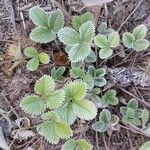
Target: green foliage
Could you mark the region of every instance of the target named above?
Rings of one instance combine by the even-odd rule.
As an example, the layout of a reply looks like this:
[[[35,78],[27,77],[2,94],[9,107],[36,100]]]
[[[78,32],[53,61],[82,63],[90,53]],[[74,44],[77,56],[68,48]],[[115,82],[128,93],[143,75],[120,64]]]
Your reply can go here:
[[[21,103],[20,104],[21,108],[26,112],[33,115],[39,115],[45,111],[47,109],[45,108],[53,109],[58,107],[62,104],[64,100],[65,94],[63,90],[54,90],[55,86],[55,82],[54,81],[50,76],[46,75],[44,75],[38,80],[37,81],[35,85],[34,90],[36,94],[36,95],[34,94],[29,96],[29,95],[22,99]]]
[[[134,28],[133,33],[127,32],[123,34],[123,43],[126,47],[131,48],[137,51],[142,51],[147,49],[149,45],[149,41],[145,39],[144,39],[146,35],[147,31],[147,27],[144,25],[142,24]]]
[[[143,128],[146,128],[146,125],[149,120],[149,115],[150,115],[148,110],[146,109],[145,108],[142,112],[142,119],[141,117],[142,121]]]
[[[72,82],[71,82],[66,85],[65,86],[65,100],[62,106],[57,109],[57,111],[61,118],[63,120],[69,124],[72,124],[76,119],[78,117],[82,119],[89,120],[93,119],[96,116],[97,110],[95,106],[91,101],[87,100],[85,100],[86,90],[86,85],[84,83],[76,81]]]
[[[91,49],[90,45],[93,39],[95,29],[94,24],[90,21],[89,21],[85,23],[79,28],[79,32],[71,28],[66,27],[59,30],[58,34],[59,38],[59,40],[65,44],[65,45],[69,46],[69,50],[67,50],[67,52],[69,56],[70,61],[75,63],[83,60],[91,53]]]
[[[112,105],[117,105],[118,103],[118,99],[116,95],[116,91],[112,89],[110,90],[108,90],[104,95],[102,98],[102,102],[105,106]]]
[[[97,57],[94,51],[90,51],[92,52],[85,58],[85,61],[91,63],[91,62],[95,62],[97,58]]]
[[[100,68],[96,69],[92,66],[89,66],[88,69],[88,74],[93,77],[94,81],[94,85],[99,87],[103,87],[106,83],[106,78],[105,80],[104,76],[106,73],[105,69],[104,68]]]
[[[72,135],[72,131],[70,127],[66,123],[62,122],[56,112],[48,112],[42,115],[43,122],[39,125],[38,124],[37,130],[40,135],[44,136],[44,137],[49,143],[56,144],[59,142],[59,139],[66,139],[71,137]]]
[[[114,32],[116,31],[112,32],[108,35],[108,37],[104,35],[100,34],[95,37],[95,41],[94,39],[96,45],[102,49],[99,51],[99,55],[101,59],[105,59],[109,57],[113,54],[113,48],[117,48],[115,47],[119,46],[120,38],[118,32]]]
[[[99,115],[99,121],[98,121],[92,125],[93,130],[100,132],[104,132],[110,127],[111,123],[111,114],[109,110],[105,109],[103,109]]]
[[[38,69],[39,63],[46,64],[48,64],[50,60],[49,55],[44,52],[42,52],[38,53],[36,49],[33,47],[27,47],[24,51],[24,53],[26,57],[27,57],[31,59],[27,62],[27,69],[31,71],[34,71]]]
[[[34,41],[40,43],[47,43],[53,41],[56,37],[57,32],[63,27],[64,23],[64,18],[63,14],[60,10],[56,10],[52,11],[50,15],[49,15],[42,9],[38,6],[34,6],[36,7],[31,8],[29,12],[29,16],[33,22],[37,27],[35,29],[34,28],[30,34],[30,38]]]
[[[66,68],[64,67],[60,67],[56,69],[56,67],[53,67],[51,70],[51,75],[54,80],[56,80],[60,81],[64,80],[64,76],[63,75],[65,71]]]
[[[61,150],[92,150],[92,145],[85,140],[83,139],[73,140],[75,139],[71,139],[67,141],[63,146]]]
[[[141,146],[139,150],[150,150],[150,141],[145,142],[142,146]]]

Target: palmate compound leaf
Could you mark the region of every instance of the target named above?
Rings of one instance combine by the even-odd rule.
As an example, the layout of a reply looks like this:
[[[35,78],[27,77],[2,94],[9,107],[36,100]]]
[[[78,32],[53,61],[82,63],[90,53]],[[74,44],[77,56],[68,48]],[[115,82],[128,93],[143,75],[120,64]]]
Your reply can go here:
[[[81,26],[82,25],[87,22],[90,21],[92,21],[94,18],[93,14],[91,12],[87,12],[79,16],[73,16],[72,21],[72,25],[74,29],[79,30],[79,29]]]
[[[44,52],[42,52],[38,54],[39,59],[42,64],[48,64],[50,61],[49,55]]]
[[[39,80],[38,79],[34,87],[34,89],[35,93],[39,95],[47,97],[45,96],[47,96],[52,93],[55,87],[55,83],[53,79],[51,79],[53,78],[47,75],[43,75]]]
[[[37,127],[37,130],[40,135],[44,136],[44,137],[49,143],[56,144],[59,142],[59,139],[66,139],[70,137],[71,135],[72,137],[72,131],[68,124],[67,124],[63,122],[58,119],[59,118],[57,114],[55,112],[47,112],[50,113],[54,113],[56,114],[53,114],[54,117],[53,118],[49,118],[49,119],[48,121],[48,116],[53,116],[50,114],[48,114],[46,120]]]
[[[27,47],[26,49],[25,47],[24,53],[26,57],[31,58],[36,57],[38,53],[37,54],[37,49],[36,49],[33,47]]]
[[[46,12],[38,6],[34,6],[36,7],[32,7],[29,12],[29,16],[35,25],[39,26],[43,26],[44,27],[48,26],[48,16]]]
[[[83,139],[73,140],[75,139],[71,139],[67,141],[63,146],[61,150],[92,150],[92,145],[85,140]]]
[[[30,95],[32,96],[26,96],[25,99],[24,97],[20,103],[21,108],[27,113],[34,115],[39,115],[44,112],[46,108],[46,104],[45,103],[40,97],[35,95]]]
[[[63,27],[64,23],[64,16],[61,10],[58,9],[58,10],[51,11],[53,12],[51,13],[49,19],[48,20],[48,24],[51,29],[56,33]]]
[[[30,34],[30,36],[31,40],[32,40],[38,43],[46,43],[50,42],[56,38],[56,36],[53,30],[52,30],[47,27],[36,27],[35,30],[34,28]]]
[[[142,51],[148,48],[149,46],[149,41],[145,39],[139,39],[141,40],[136,40],[133,44],[133,49],[135,49],[137,51]]]
[[[33,58],[27,62],[27,67],[26,65],[27,69],[27,70],[32,71],[34,71],[38,69],[39,63],[38,57],[35,57]]]

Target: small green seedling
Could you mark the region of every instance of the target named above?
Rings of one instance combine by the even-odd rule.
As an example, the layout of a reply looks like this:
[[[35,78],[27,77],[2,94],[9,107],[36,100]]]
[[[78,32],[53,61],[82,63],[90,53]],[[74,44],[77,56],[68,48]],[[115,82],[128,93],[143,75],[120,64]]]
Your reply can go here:
[[[56,67],[53,67],[51,70],[51,75],[53,79],[57,81],[61,81],[65,79],[65,77],[63,75],[65,71],[66,68],[64,67],[60,67],[56,69]]]
[[[69,60],[72,62],[78,62],[84,60],[91,52],[91,47],[90,45],[93,39],[94,34],[95,30],[95,28],[94,24],[90,21],[87,22],[80,26],[78,33],[75,29],[71,28],[65,27],[59,30],[58,35],[60,41],[64,43],[67,47],[66,49],[69,56]]]
[[[68,124],[67,124],[60,120],[60,119],[57,113],[53,111],[45,113],[41,116],[43,122],[37,126],[37,130],[39,134],[43,136],[49,143],[56,144],[59,142],[59,139],[66,139],[71,137],[72,135],[72,131]]]
[[[138,101],[134,99],[132,99],[128,102],[127,107],[122,107],[121,106],[120,111],[123,116],[122,120],[124,123],[131,124],[137,126],[143,125],[143,128],[145,128],[145,126],[149,119],[149,113],[146,109],[142,110],[143,109],[138,108]]]
[[[85,140],[83,139],[73,140],[75,139],[71,139],[69,140],[65,143],[61,149],[62,150],[92,150],[92,145]]]
[[[139,150],[150,150],[150,141],[145,142],[142,146],[141,146]]]
[[[113,54],[113,48],[117,48],[115,47],[119,46],[120,38],[118,32],[114,32],[116,31],[112,32],[108,35],[108,37],[104,35],[100,34],[95,37],[95,41],[94,39],[96,45],[102,49],[99,51],[99,56],[101,59],[105,59],[109,57]]]
[[[63,104],[57,110],[57,111],[61,118],[63,120],[67,123],[69,124],[73,124],[77,117],[82,119],[89,120],[93,119],[96,115],[97,113],[97,109],[95,105],[90,101],[85,99],[87,88],[86,89],[86,84],[81,82],[76,81],[72,82],[71,82],[64,86],[65,94],[65,100]]]
[[[131,48],[137,51],[142,51],[147,49],[149,45],[149,41],[145,39],[144,39],[147,33],[147,28],[146,26],[142,24],[143,25],[140,25],[134,28],[133,33],[127,32],[123,34],[123,43],[127,48]]]
[[[49,55],[44,52],[37,53],[39,52],[36,51],[38,50],[33,47],[27,47],[24,51],[24,53],[26,57],[30,58],[30,59],[27,63],[27,69],[31,71],[34,71],[38,69],[39,63],[46,64],[48,64],[50,60]]]
[[[115,32],[114,31],[112,28],[108,28],[107,25],[107,23],[106,22],[103,22],[99,25],[98,30],[99,33],[108,37],[111,32]]]
[[[30,38],[34,41],[40,43],[47,43],[53,41],[56,37],[57,32],[63,27],[64,23],[64,16],[62,12],[58,9],[51,12],[49,16],[43,9],[42,9],[38,6],[34,6],[36,7],[31,8],[29,12],[29,16],[33,22],[37,27],[35,29],[34,28],[30,34]]]
[[[96,69],[92,66],[89,66],[88,69],[88,74],[93,77],[94,81],[94,85],[99,87],[103,87],[106,83],[107,82],[105,78],[104,79],[104,74],[105,76],[106,72],[104,68],[100,68]]]

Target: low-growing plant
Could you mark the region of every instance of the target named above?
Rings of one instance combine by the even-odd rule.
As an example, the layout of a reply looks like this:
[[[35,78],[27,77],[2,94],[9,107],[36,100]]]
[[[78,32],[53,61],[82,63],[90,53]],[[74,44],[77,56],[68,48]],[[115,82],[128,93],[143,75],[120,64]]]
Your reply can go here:
[[[127,32],[123,34],[123,43],[126,47],[131,48],[137,51],[142,51],[148,48],[149,44],[149,41],[145,39],[144,39],[147,33],[147,28],[146,26],[142,24],[143,25],[140,25],[134,28],[133,33]]]
[[[27,69],[31,71],[34,71],[38,69],[39,63],[46,64],[48,64],[50,61],[49,55],[44,52],[42,52],[38,53],[37,49],[36,49],[33,47],[27,47],[24,51],[25,56],[30,59],[27,63]]]

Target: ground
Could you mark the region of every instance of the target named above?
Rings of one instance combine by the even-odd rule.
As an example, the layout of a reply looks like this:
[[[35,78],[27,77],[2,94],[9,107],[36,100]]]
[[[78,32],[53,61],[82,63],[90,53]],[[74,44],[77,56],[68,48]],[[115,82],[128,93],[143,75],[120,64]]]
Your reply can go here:
[[[36,133],[34,126],[38,124],[39,119],[34,119],[22,111],[19,106],[20,100],[28,93],[32,93],[35,80],[39,78],[44,74],[50,74],[51,67],[56,65],[59,66],[63,61],[67,62],[67,56],[65,55],[63,59],[53,57],[60,49],[65,50],[61,43],[55,44],[57,43],[43,44],[37,44],[29,39],[29,34],[34,25],[29,18],[28,11],[32,6],[39,5],[47,11],[53,10],[58,7],[64,11],[66,11],[65,15],[66,17],[66,24],[69,24],[69,17],[76,14],[80,14],[89,10],[95,14],[97,25],[104,21],[108,22],[108,26],[113,28],[119,31],[120,35],[125,31],[131,31],[136,26],[143,23],[150,29],[150,5],[150,0],[115,0],[105,6],[88,8],[84,6],[80,0],[57,0],[59,1],[51,0],[1,0],[0,3],[0,111],[6,118],[0,120],[0,126],[2,127],[3,133],[12,150],[24,150],[30,146],[38,150],[60,150],[64,141],[60,141],[60,143],[56,145],[49,144],[37,134],[35,136],[23,141],[14,138],[12,130],[15,130],[15,125],[13,126],[11,131],[8,129],[10,124],[14,124],[15,120],[19,118],[27,117],[26,122],[29,118],[30,126],[26,126]],[[126,51],[122,45],[116,51],[117,55],[114,55],[111,59],[104,61],[98,60],[97,66],[105,67],[107,70],[106,80],[107,79],[107,85],[102,89],[105,91],[112,87],[117,90],[118,96],[120,101],[120,105],[114,108],[110,108],[113,113],[118,114],[119,107],[133,98],[137,98],[141,106],[150,109],[150,55],[149,48],[146,52],[138,53],[134,51]],[[79,127],[80,131],[76,131],[75,137],[83,137],[93,144],[94,149],[107,150],[111,149],[112,150],[138,150],[143,142],[150,140],[150,137],[143,135],[137,131],[121,123],[121,126],[119,130],[115,131],[110,135],[106,133],[102,134],[96,134],[91,128],[91,122],[85,122],[82,124],[75,123],[73,128]],[[38,71],[32,72],[26,70],[26,63],[24,60],[13,69],[11,68],[14,62],[14,56],[17,52],[10,51],[17,47],[23,51],[26,46],[34,46],[48,53],[52,60],[50,64],[46,65],[41,65]],[[120,79],[117,74],[120,68],[125,70]],[[134,80],[130,79],[128,83],[126,78],[130,78],[127,74],[131,73],[135,76]],[[146,38],[150,41],[150,30],[149,31]],[[69,69],[70,65],[68,62],[63,64]],[[11,52],[11,54],[7,51]]]

